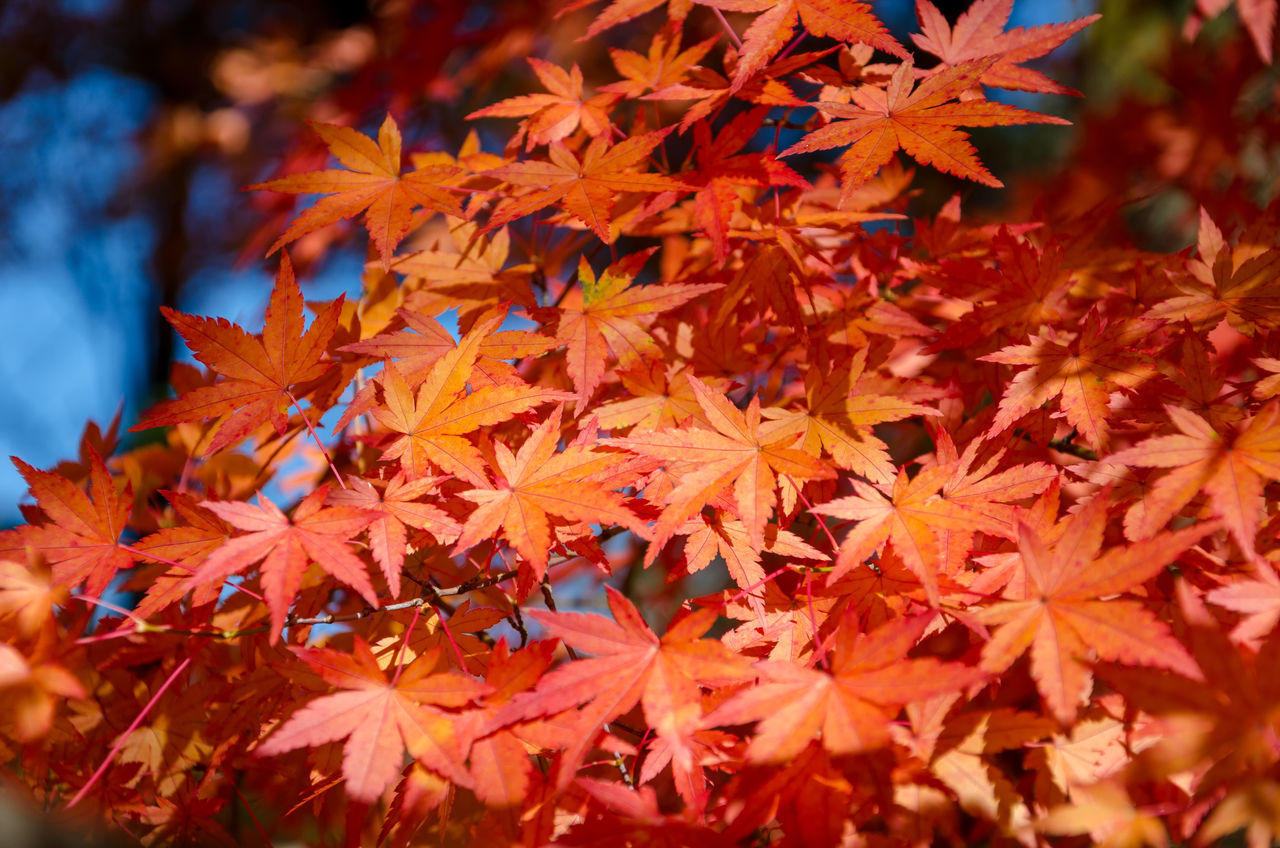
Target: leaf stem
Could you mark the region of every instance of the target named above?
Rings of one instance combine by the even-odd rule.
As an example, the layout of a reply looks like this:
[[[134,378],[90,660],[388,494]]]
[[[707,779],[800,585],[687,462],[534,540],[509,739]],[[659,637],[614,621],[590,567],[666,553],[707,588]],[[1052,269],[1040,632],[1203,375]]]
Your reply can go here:
[[[90,779],[77,793],[67,805],[66,810],[75,807],[102,776],[129,736],[139,726],[162,696],[177,679],[179,675],[189,667],[193,658],[189,655],[169,676],[154,694],[128,727],[119,737]]]
[[[329,467],[335,478],[343,489],[347,488],[345,483],[335,466],[326,448],[319,438],[313,426],[308,418],[301,408],[298,400],[293,394],[291,390],[286,390],[286,393],[299,413],[311,436],[324,456]]]
[[[743,43],[738,35],[718,8],[711,6],[711,10],[729,36],[737,49],[741,51]]]

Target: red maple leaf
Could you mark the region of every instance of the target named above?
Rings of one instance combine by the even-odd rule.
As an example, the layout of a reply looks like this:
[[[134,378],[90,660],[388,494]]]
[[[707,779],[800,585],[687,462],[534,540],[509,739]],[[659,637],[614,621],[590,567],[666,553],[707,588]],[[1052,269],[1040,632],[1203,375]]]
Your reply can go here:
[[[291,519],[260,492],[257,508],[247,503],[206,501],[202,504],[232,525],[250,532],[229,541],[207,558],[191,577],[190,586],[198,586],[222,580],[259,563],[266,602],[271,614],[272,642],[279,638],[288,610],[301,586],[304,573],[312,562],[356,591],[371,605],[377,605],[377,596],[367,575],[365,564],[345,543],[378,517],[370,511],[347,506],[322,508],[328,492],[328,486],[321,486],[299,504]]]
[[[745,413],[737,408],[722,394],[690,375],[689,382],[712,429],[697,428],[664,430],[605,440],[600,443],[621,447],[638,454],[667,462],[680,483],[663,497],[666,507],[653,531],[647,560],[652,561],[665,541],[710,501],[731,490],[739,517],[748,530],[748,543],[759,550],[764,541],[764,528],[776,506],[778,485],[803,485],[804,481],[833,477],[833,472],[823,462],[791,446],[795,437],[772,438],[762,425],[759,398],[754,395]]]
[[[570,647],[596,656],[571,662],[543,676],[534,691],[516,696],[492,721],[497,726],[559,713],[584,705],[578,726],[586,730],[564,756],[575,765],[594,737],[594,730],[640,703],[650,727],[673,745],[676,757],[692,767],[691,737],[703,720],[700,683],[722,685],[750,678],[747,660],[731,652],[716,640],[699,638],[715,623],[716,612],[705,609],[677,619],[662,637],[655,636],[628,598],[606,585],[612,620],[598,615],[533,611],[527,614]]]
[[[268,756],[345,739],[342,771],[350,797],[369,804],[377,800],[403,769],[405,752],[428,768],[463,786],[471,781],[463,765],[469,738],[461,716],[448,714],[437,707],[462,707],[484,693],[488,687],[477,680],[438,670],[440,651],[424,653],[407,666],[397,666],[390,682],[363,638],[356,637],[353,654],[327,649],[293,649],[296,655],[319,673],[326,681],[344,690],[315,699],[293,715],[256,749],[257,756]]]
[[[499,206],[484,229],[488,231],[555,203],[588,227],[604,242],[613,243],[616,237],[611,227],[612,212],[619,193],[652,193],[687,190],[689,186],[668,176],[639,171],[642,162],[662,141],[670,130],[664,130],[631,137],[611,146],[606,134],[593,139],[579,158],[563,143],[553,142],[548,149],[548,161],[532,160],[518,162],[484,172],[484,176],[495,178],[514,186],[529,187],[531,191]]]
[[[1078,334],[1069,335],[1047,328],[1029,338],[1029,343],[1011,346],[978,358],[984,361],[1032,367],[1018,372],[1007,385],[991,428],[997,432],[1008,428],[1025,415],[1058,396],[1066,421],[1096,450],[1104,450],[1110,441],[1109,406],[1111,392],[1120,389],[1133,390],[1157,373],[1149,359],[1132,351],[1157,328],[1155,322],[1138,320],[1104,322],[1096,310],[1088,313]]]
[[[187,343],[196,358],[224,378],[208,386],[199,387],[153,407],[131,431],[221,417],[202,453],[209,454],[235,444],[268,420],[282,436],[287,430],[287,408],[306,397],[310,384],[324,376],[332,364],[323,358],[338,323],[344,297],[331,302],[304,331],[303,298],[286,253],[268,304],[262,336],[253,336],[225,319],[193,316],[162,307],[161,312]]]
[[[647,329],[657,314],[676,308],[698,296],[723,287],[717,283],[632,285],[635,276],[652,251],[644,251],[615,261],[597,278],[584,257],[579,261],[578,276],[580,287],[570,291],[559,307],[555,341],[565,346],[569,374],[576,388],[579,406],[583,408],[602,380],[606,370],[607,354],[611,353],[619,365],[631,365],[641,358],[659,358],[661,352]]]
[[[370,552],[386,578],[391,596],[398,597],[400,593],[401,577],[408,541],[406,526],[429,531],[438,542],[445,543],[455,540],[461,528],[457,521],[437,506],[416,500],[433,490],[440,481],[436,478],[425,477],[409,482],[401,472],[378,490],[372,482],[358,477],[349,477],[349,488],[332,491],[328,499],[329,505],[352,507],[373,512],[376,516],[368,528]]]
[[[509,149],[518,148],[521,140],[527,134],[527,150],[567,138],[580,126],[590,136],[595,137],[608,132],[610,128],[609,110],[620,98],[610,92],[584,100],[582,71],[576,63],[569,72],[549,62],[529,56],[527,60],[541,83],[551,93],[522,95],[503,100],[468,114],[467,120],[485,117],[525,117],[518,132],[511,140]]]
[[[1252,556],[1264,501],[1263,490],[1267,480],[1280,480],[1280,402],[1272,402],[1253,416],[1233,424],[1214,423],[1184,408],[1169,405],[1164,408],[1179,434],[1154,436],[1108,457],[1110,463],[1172,469],[1156,479],[1146,494],[1125,514],[1125,529],[1129,538],[1144,538],[1157,532],[1201,491],[1206,493],[1215,514],[1220,517],[1241,549]]]
[[[734,79],[733,90],[737,90],[756,72],[763,68],[791,40],[797,22],[812,36],[827,37],[850,43],[864,43],[906,60],[909,54],[889,33],[873,12],[869,3],[858,0],[739,0],[696,0],[701,4],[727,11],[760,13],[743,34],[739,63]]]
[[[981,74],[979,85],[1009,89],[1058,94],[1079,94],[1073,90],[1060,85],[1039,71],[1025,67],[1022,63],[1043,56],[1101,17],[1095,13],[1067,23],[1004,30],[1014,5],[1013,0],[978,0],[962,13],[953,27],[930,0],[916,0],[921,33],[910,36],[918,47],[941,59],[940,69],[991,56],[999,58]]]
[[[961,127],[990,126],[1030,123],[1068,124],[1062,119],[1024,110],[1005,104],[981,100],[952,101],[973,86],[995,61],[990,57],[953,67],[921,81],[912,89],[913,64],[907,59],[896,70],[886,89],[866,86],[851,90],[852,104],[820,102],[819,109],[837,120],[811,133],[780,155],[786,155],[849,146],[840,159],[847,191],[871,179],[899,148],[921,163],[951,174],[995,187],[1003,186],[981,163]]]
[[[12,551],[14,559],[26,562],[23,546],[32,545],[51,564],[53,584],[70,589],[85,581],[85,592],[96,597],[101,596],[118,570],[132,567],[136,557],[118,542],[133,508],[132,486],[128,483],[120,493],[101,457],[89,446],[89,494],[60,474],[36,469],[16,457],[10,457],[30,489],[45,520],[0,535],[0,552]]]
[[[1106,522],[1107,498],[1098,494],[1079,512],[1067,519],[1068,527],[1052,550],[1047,549],[1035,530],[1020,522],[1019,549],[1026,579],[1008,600],[985,607],[976,613],[981,622],[998,627],[982,651],[982,667],[992,673],[1002,673],[1027,650],[1031,650],[1031,673],[1049,709],[1065,724],[1073,724],[1090,676],[1089,664],[1094,658],[1196,672],[1190,657],[1166,625],[1136,601],[1110,597],[1132,589],[1164,570],[1177,556],[1218,527],[1207,522],[1161,535],[1130,546],[1111,548],[1100,555]]]
[[[914,648],[932,617],[897,618],[866,634],[848,618],[839,630],[829,671],[801,666],[791,662],[766,660],[755,664],[762,681],[740,692],[707,716],[705,724],[719,726],[759,722],[746,755],[754,762],[786,762],[800,753],[817,736],[824,748],[834,754],[854,754],[890,744],[890,722],[902,705],[967,687],[983,677],[976,669],[930,658],[906,659],[907,652]]]
[[[625,462],[625,455],[597,451],[586,445],[572,444],[557,454],[555,446],[560,434],[561,410],[558,406],[549,418],[539,425],[514,455],[501,441],[494,444],[498,478],[493,484],[485,480],[482,486],[458,495],[479,505],[468,518],[454,550],[458,554],[498,531],[532,567],[535,577],[541,579],[546,570],[552,541],[551,515],[572,522],[622,526],[642,536],[646,527],[625,504],[623,497],[593,479]]]

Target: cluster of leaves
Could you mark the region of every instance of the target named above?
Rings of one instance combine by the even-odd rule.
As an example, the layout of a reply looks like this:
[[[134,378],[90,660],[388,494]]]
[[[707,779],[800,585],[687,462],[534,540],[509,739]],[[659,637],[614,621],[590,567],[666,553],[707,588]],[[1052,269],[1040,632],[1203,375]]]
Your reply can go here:
[[[115,428],[87,430],[79,460],[45,471],[16,461],[34,496],[23,525],[0,536],[0,752],[9,782],[48,810],[85,806],[147,843],[243,844],[249,835],[353,844],[1063,844],[1157,845],[1245,831],[1252,845],[1269,845],[1280,828],[1280,518],[1275,510],[1280,454],[1280,211],[1241,196],[1201,209],[1195,248],[1174,254],[1146,253],[1104,235],[1113,209],[993,223],[966,221],[957,196],[929,217],[906,218],[914,174],[897,154],[955,177],[999,187],[961,128],[1064,121],[987,98],[989,88],[1065,94],[1062,85],[1026,66],[1095,20],[1008,30],[1011,0],[980,0],[952,26],[928,0],[917,0],[919,67],[862,1],[671,0],[643,50],[610,48],[614,77],[589,89],[580,66],[528,60],[541,90],[474,111],[473,120],[515,131],[503,153],[484,151],[476,134],[457,152],[403,153],[399,123],[388,115],[374,138],[337,123],[313,125],[339,167],[286,174],[255,189],[322,196],[278,236],[279,274],[258,334],[221,319],[165,312],[201,366],[175,365],[174,392],[133,429],[159,428],[150,442],[121,451]],[[370,255],[360,298],[306,305],[286,248],[349,219],[365,224]],[[589,20],[590,44],[656,19],[656,0],[616,0]],[[297,503],[283,510],[262,490],[290,459]]]

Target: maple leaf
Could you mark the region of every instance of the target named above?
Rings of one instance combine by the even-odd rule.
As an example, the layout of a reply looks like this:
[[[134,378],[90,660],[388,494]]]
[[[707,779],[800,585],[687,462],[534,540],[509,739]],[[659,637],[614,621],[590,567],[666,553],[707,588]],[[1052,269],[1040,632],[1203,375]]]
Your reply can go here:
[[[1280,327],[1280,250],[1275,247],[1280,234],[1280,215],[1274,210],[1257,218],[1240,237],[1235,248],[1228,244],[1222,232],[1202,206],[1198,242],[1198,257],[1188,262],[1188,275],[1175,276],[1175,284],[1183,293],[1159,303],[1149,311],[1148,316],[1174,322],[1188,319],[1197,331],[1210,329],[1224,319],[1236,330],[1250,336],[1259,330],[1274,331]]]
[[[592,22],[578,41],[585,41],[608,29],[646,13],[666,3],[668,7],[668,17],[673,27],[681,24],[688,15],[694,0],[613,0]],[[560,17],[598,2],[598,0],[569,0],[558,9],[556,16]]]
[[[699,4],[734,12],[760,12],[743,34],[738,66],[734,79],[733,91],[737,90],[756,72],[763,68],[792,38],[797,22],[811,35],[830,38],[851,43],[864,43],[906,60],[909,54],[888,32],[873,12],[869,3],[856,0],[784,0],[778,3],[771,0],[696,0]]]
[[[611,147],[605,134],[593,139],[579,159],[564,143],[553,142],[548,149],[549,162],[534,160],[514,163],[484,172],[485,176],[496,178],[515,186],[530,187],[534,190],[498,207],[486,225],[485,232],[553,204],[558,204],[568,213],[591,229],[602,241],[612,244],[616,237],[610,226],[617,193],[651,193],[686,190],[690,187],[672,177],[635,170],[669,133],[669,129],[630,137]]]
[[[510,141],[511,147],[518,148],[522,138],[527,134],[527,150],[566,138],[580,126],[589,136],[596,137],[610,130],[609,110],[621,98],[608,92],[583,100],[583,74],[576,62],[569,72],[547,61],[533,57],[526,58],[542,85],[551,93],[514,96],[475,111],[466,116],[468,120],[485,117],[526,117],[517,133]]]
[[[329,649],[292,649],[297,656],[317,671],[328,682],[344,691],[316,698],[286,721],[254,751],[257,756],[272,756],[299,748],[347,739],[343,756],[343,772],[349,797],[370,804],[378,799],[401,771],[406,750],[415,760],[460,785],[470,785],[469,777],[463,766],[469,736],[460,717],[443,712],[438,707],[462,707],[484,693],[488,688],[481,682],[455,674],[435,671],[440,659],[440,652],[425,653],[406,666],[398,666],[389,682],[365,641],[356,636],[352,655]]]
[[[759,398],[754,395],[744,415],[723,395],[694,377],[687,377],[708,422],[716,429],[665,430],[604,440],[600,444],[618,446],[638,454],[668,461],[681,482],[664,497],[667,505],[652,532],[648,557],[649,562],[677,529],[731,485],[739,517],[748,530],[748,543],[757,548],[764,544],[764,529],[777,503],[778,474],[786,475],[798,486],[805,481],[832,477],[833,473],[825,464],[790,445],[794,438],[769,439],[761,426]]]
[[[322,508],[328,486],[321,486],[305,498],[297,507],[291,519],[263,494],[259,493],[257,508],[247,503],[206,501],[201,504],[235,527],[249,532],[226,543],[205,559],[190,579],[190,586],[195,587],[225,579],[260,562],[265,599],[271,614],[273,642],[279,639],[288,610],[300,588],[309,562],[313,562],[326,572],[354,589],[371,605],[377,605],[377,596],[365,571],[365,564],[344,543],[378,517],[370,511],[347,506]]]
[[[1075,338],[1069,338],[1050,327],[1031,337],[1029,344],[1011,346],[978,358],[983,361],[1033,366],[1017,373],[1007,385],[991,428],[997,432],[1008,428],[1023,416],[1059,395],[1062,410],[1069,424],[1096,450],[1105,450],[1109,441],[1109,393],[1116,389],[1133,389],[1156,374],[1156,368],[1149,360],[1130,351],[1157,328],[1155,322],[1135,320],[1105,323],[1096,310],[1090,310]]]
[[[938,410],[907,400],[900,392],[890,393],[897,386],[866,372],[867,348],[860,348],[849,361],[841,363],[815,363],[804,373],[805,409],[762,409],[762,416],[770,421],[761,427],[769,440],[795,437],[799,448],[816,458],[824,450],[837,465],[878,483],[890,483],[895,473],[886,444],[874,435],[871,429],[874,425],[920,415],[939,415]]]
[[[686,537],[684,551],[686,572],[694,573],[706,567],[718,554],[724,561],[731,577],[744,591],[757,591],[766,576],[760,565],[762,552],[800,559],[826,560],[830,558],[811,546],[791,531],[779,529],[776,525],[767,525],[762,546],[754,549],[749,543],[747,529],[740,521],[734,519],[724,520],[699,516],[688,522],[678,532]]]
[[[1280,480],[1280,403],[1273,401],[1254,415],[1233,425],[1218,426],[1185,408],[1168,405],[1164,408],[1179,434],[1153,437],[1108,457],[1110,463],[1174,469],[1157,478],[1146,494],[1125,515],[1125,528],[1128,538],[1145,538],[1161,528],[1202,490],[1209,496],[1210,505],[1244,552],[1253,555],[1266,480]]]
[[[833,51],[827,50],[791,55],[755,72],[743,85],[737,87],[733,81],[710,68],[699,66],[692,67],[685,81],[668,84],[643,98],[649,100],[698,101],[688,108],[679,125],[682,133],[722,108],[735,99],[763,106],[778,106],[802,108],[810,105],[791,90],[783,81],[798,70],[814,63]]]
[[[287,255],[283,253],[278,277],[269,301],[262,336],[252,336],[225,319],[192,316],[161,306],[161,311],[186,342],[195,358],[225,378],[211,385],[199,387],[153,407],[131,431],[222,416],[203,452],[208,455],[238,442],[268,420],[282,436],[287,429],[287,408],[307,395],[306,386],[324,376],[332,364],[322,359],[337,327],[343,301],[341,296],[326,307],[304,331],[303,299]]]
[[[972,668],[931,658],[907,659],[906,654],[916,645],[931,619],[929,615],[895,619],[870,632],[863,632],[847,618],[838,631],[829,672],[788,662],[767,660],[755,663],[762,681],[733,696],[704,719],[707,726],[720,726],[759,722],[746,754],[754,762],[784,762],[798,755],[812,739],[820,736],[822,747],[834,754],[854,754],[890,744],[890,723],[902,705],[966,687],[980,680],[983,674]]]
[[[457,166],[434,163],[401,175],[402,142],[398,126],[389,113],[379,129],[377,141],[349,127],[315,122],[309,124],[324,141],[332,154],[347,170],[329,169],[292,175],[249,186],[248,190],[265,190],[296,194],[327,194],[299,216],[268,250],[268,255],[302,236],[342,219],[365,213],[365,224],[385,268],[389,268],[393,251],[413,225],[412,211],[417,206],[458,216],[462,211],[456,196],[448,187],[449,179],[462,171]]]
[[[610,57],[618,73],[623,76],[625,80],[601,86],[599,90],[614,93],[630,98],[639,98],[647,93],[681,83],[692,66],[696,65],[719,39],[719,35],[713,36],[681,51],[679,30],[672,27],[665,29],[654,36],[646,56],[631,50],[609,47]]]
[[[722,283],[632,285],[634,278],[652,251],[644,251],[618,260],[602,272],[598,279],[585,258],[580,259],[578,270],[579,289],[570,290],[559,307],[556,341],[565,346],[568,371],[577,392],[579,407],[583,408],[603,379],[606,369],[606,354],[611,353],[619,365],[626,366],[641,358],[660,358],[660,350],[646,327],[658,313],[674,309],[700,295],[722,288]]]
[[[613,620],[595,614],[531,611],[526,614],[570,647],[596,656],[571,662],[544,675],[532,692],[517,695],[494,719],[493,724],[499,726],[541,716],[553,715],[583,705],[580,727],[591,730],[630,710],[639,701],[649,726],[672,745],[675,758],[692,767],[692,736],[704,718],[699,684],[723,685],[749,679],[751,670],[745,659],[731,652],[715,639],[699,639],[715,622],[717,613],[707,608],[676,619],[661,638],[653,633],[627,597],[605,585]],[[586,731],[564,756],[576,765],[595,734]]]
[[[1055,325],[1062,320],[1072,282],[1066,267],[1065,247],[1058,241],[1041,247],[1024,238],[1019,238],[1010,228],[1002,226],[990,241],[990,259],[985,261],[969,257],[944,259],[935,266],[921,270],[923,278],[949,298],[954,298],[964,314],[925,350],[932,353],[942,350],[972,350],[976,347],[991,345],[993,340],[1021,341],[1045,325]]]
[[[482,342],[502,318],[496,317],[479,324],[451,350],[437,360],[422,378],[416,393],[395,364],[389,361],[379,379],[385,403],[373,407],[372,413],[381,426],[401,435],[383,448],[383,460],[399,460],[410,480],[425,475],[435,466],[474,484],[486,480],[486,466],[480,453],[465,435],[483,427],[490,427],[544,403],[572,399],[572,395],[566,392],[525,385],[488,384],[466,394],[466,386],[472,375]]]
[[[48,624],[52,623],[55,608],[66,603],[70,595],[70,587],[56,585],[49,570],[41,565],[34,568],[20,562],[0,559],[0,621],[12,618],[16,622],[17,632],[24,636],[32,636]]]
[[[695,170],[683,177],[689,182],[700,186],[695,196],[695,214],[711,241],[718,261],[723,264],[728,256],[728,240],[734,211],[741,203],[737,187],[770,187],[789,186],[806,189],[812,187],[799,174],[767,153],[739,153],[758,132],[767,113],[768,108],[757,108],[737,116],[718,131],[713,140],[709,123],[701,121],[694,125],[694,146]]]
[[[941,61],[939,68],[957,66],[969,61],[996,55],[997,61],[983,72],[978,82],[982,85],[1015,90],[1060,94],[1080,94],[1057,83],[1040,72],[1023,66],[1024,62],[1043,56],[1063,43],[1073,35],[1101,18],[1097,13],[1066,23],[1004,30],[1014,5],[1012,0],[978,0],[960,15],[953,28],[930,0],[917,0],[916,9],[921,32],[910,36],[918,47],[938,57]]]
[[[458,343],[452,334],[434,318],[408,309],[398,309],[396,314],[412,330],[387,331],[360,342],[342,346],[344,351],[397,360],[397,367],[408,381],[416,382],[425,377],[426,370],[443,356],[457,347]],[[539,355],[556,347],[557,343],[552,339],[537,333],[518,330],[491,332],[481,339],[479,349],[470,379],[477,382],[523,384],[505,361]]]
[[[504,227],[482,236],[476,223],[449,218],[449,243],[442,241],[432,248],[397,258],[393,264],[393,270],[406,276],[406,304],[412,313],[432,315],[457,308],[459,327],[468,331],[482,313],[500,303],[509,302],[528,310],[538,306],[529,282],[538,269],[529,263],[507,266],[511,243],[509,230]]]
[[[983,167],[967,137],[958,127],[991,126],[1030,123],[1069,124],[1063,119],[1023,110],[1009,105],[982,100],[950,102],[976,84],[995,59],[988,57],[944,70],[910,87],[914,67],[909,59],[897,68],[887,88],[863,87],[851,90],[852,105],[826,102],[819,103],[820,110],[838,120],[811,133],[780,155],[785,156],[849,145],[840,160],[846,191],[871,179],[899,148],[922,164],[931,165],[946,173],[995,187],[1004,185]]]
[[[999,625],[990,641],[983,647],[981,666],[991,673],[1001,673],[1026,651],[1031,650],[1031,673],[1050,710],[1066,725],[1073,722],[1090,677],[1088,662],[1093,657],[1125,663],[1195,671],[1190,657],[1168,628],[1137,601],[1105,598],[1125,592],[1157,575],[1180,554],[1217,527],[1203,523],[1128,546],[1101,551],[1108,499],[1099,494],[1066,522],[1070,525],[1052,550],[1047,549],[1036,531],[1020,521],[1018,545],[1026,581],[1011,599],[977,610],[977,616],[984,624]]]
[[[55,708],[61,699],[82,699],[88,697],[85,687],[65,666],[49,659],[47,642],[39,645],[34,656],[28,657],[7,642],[0,642],[0,712],[7,732],[22,743],[33,742],[52,731]]]
[[[1140,845],[1163,846],[1169,844],[1166,825],[1155,812],[1139,808],[1120,784],[1113,781],[1100,781],[1091,785],[1077,788],[1072,792],[1070,803],[1059,805],[1048,811],[1037,824],[1037,828],[1045,833],[1057,835],[1088,835],[1091,844],[1104,848],[1126,848]]]
[[[27,544],[36,549],[52,567],[53,586],[70,589],[84,582],[86,593],[99,598],[118,571],[132,567],[136,557],[118,540],[126,527],[133,505],[132,486],[127,483],[122,493],[118,490],[103,460],[92,447],[87,447],[90,468],[89,494],[61,475],[36,469],[15,457],[10,458],[32,492],[45,521],[0,534],[0,553],[11,547],[14,555],[25,559],[22,550]],[[14,539],[11,546],[5,543],[5,535]]]
[[[371,555],[386,577],[392,598],[400,595],[400,579],[407,547],[406,526],[428,531],[442,544],[453,541],[461,530],[460,525],[439,507],[416,500],[431,491],[440,481],[436,478],[425,477],[409,482],[402,472],[386,484],[382,492],[378,491],[370,481],[357,477],[349,477],[349,488],[330,492],[328,505],[354,507],[379,514],[368,527]]]
[[[537,427],[515,454],[500,441],[494,447],[499,479],[492,484],[482,480],[482,487],[458,493],[479,506],[467,519],[454,551],[459,554],[501,529],[502,534],[532,567],[536,578],[541,579],[548,565],[548,553],[553,542],[549,515],[576,522],[623,526],[640,536],[645,534],[645,526],[625,504],[623,497],[591,479],[626,461],[623,454],[598,452],[586,445],[573,444],[556,454],[556,443],[560,436],[561,407],[557,407],[550,417]]]
[[[1240,580],[1206,593],[1205,599],[1211,603],[1241,613],[1244,617],[1232,632],[1232,638],[1242,642],[1250,642],[1264,639],[1275,630],[1280,620],[1280,577],[1271,563],[1263,558],[1254,564],[1258,580]]]
[[[634,361],[630,368],[618,372],[621,384],[632,397],[610,400],[596,406],[595,410],[600,428],[606,430],[618,430],[630,427],[633,432],[643,432],[677,427],[693,417],[704,418],[694,390],[688,380],[691,370],[681,363],[668,364],[660,359]],[[709,377],[704,382],[717,391],[724,391],[730,386],[726,381]]]
[[[184,493],[162,491],[180,520],[174,526],[162,528],[138,541],[133,547],[140,559],[175,564],[169,570],[154,579],[133,610],[139,618],[146,619],[190,595],[190,606],[198,606],[218,600],[220,587],[209,585],[192,592],[187,578],[204,559],[228,540],[235,529],[212,511],[200,506],[194,498]]]
[[[519,724],[506,726],[492,733],[483,733],[471,744],[470,769],[476,794],[487,803],[502,807],[519,805],[527,796],[534,766],[529,756]],[[484,697],[482,726],[487,726],[515,698],[534,687],[552,665],[556,642],[552,640],[535,642],[517,651],[511,651],[505,640],[500,640],[493,650],[485,682],[492,690]]]
[[[939,496],[940,489],[953,476],[954,466],[944,465],[924,469],[912,479],[902,469],[890,487],[871,485],[861,481],[853,480],[854,495],[817,505],[810,510],[814,514],[854,520],[858,522],[842,542],[836,565],[828,578],[829,585],[879,550],[889,541],[924,587],[930,603],[937,605],[940,597],[938,579],[942,559],[939,534],[943,529],[1004,534],[1010,530],[1002,522],[969,504],[952,502]]]

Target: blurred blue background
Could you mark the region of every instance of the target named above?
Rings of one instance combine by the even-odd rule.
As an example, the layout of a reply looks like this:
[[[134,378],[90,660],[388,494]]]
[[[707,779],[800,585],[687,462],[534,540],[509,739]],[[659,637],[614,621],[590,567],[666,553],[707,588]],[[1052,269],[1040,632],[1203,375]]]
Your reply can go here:
[[[287,24],[303,38],[354,25],[368,11],[359,3],[197,1],[65,0],[60,4],[10,0],[0,3],[0,345],[0,456],[16,455],[40,468],[74,456],[85,421],[106,424],[122,402],[124,430],[154,398],[171,354],[182,355],[157,319],[158,306],[166,301],[183,311],[223,316],[256,329],[269,292],[274,262],[252,258],[237,270],[236,253],[249,229],[262,221],[237,188],[264,175],[236,169],[236,159],[206,149],[156,148],[166,135],[158,124],[187,106],[207,113],[226,105],[226,96],[208,81],[213,58],[265,28]],[[1010,25],[1027,26],[1078,18],[1095,10],[1091,0],[1018,0]],[[305,292],[309,298],[323,299],[360,288],[358,256],[322,267]],[[7,460],[0,463],[0,527],[17,522],[25,485]],[[878,12],[901,40],[915,27],[914,2],[876,2]],[[966,3],[943,4],[952,16]]]

